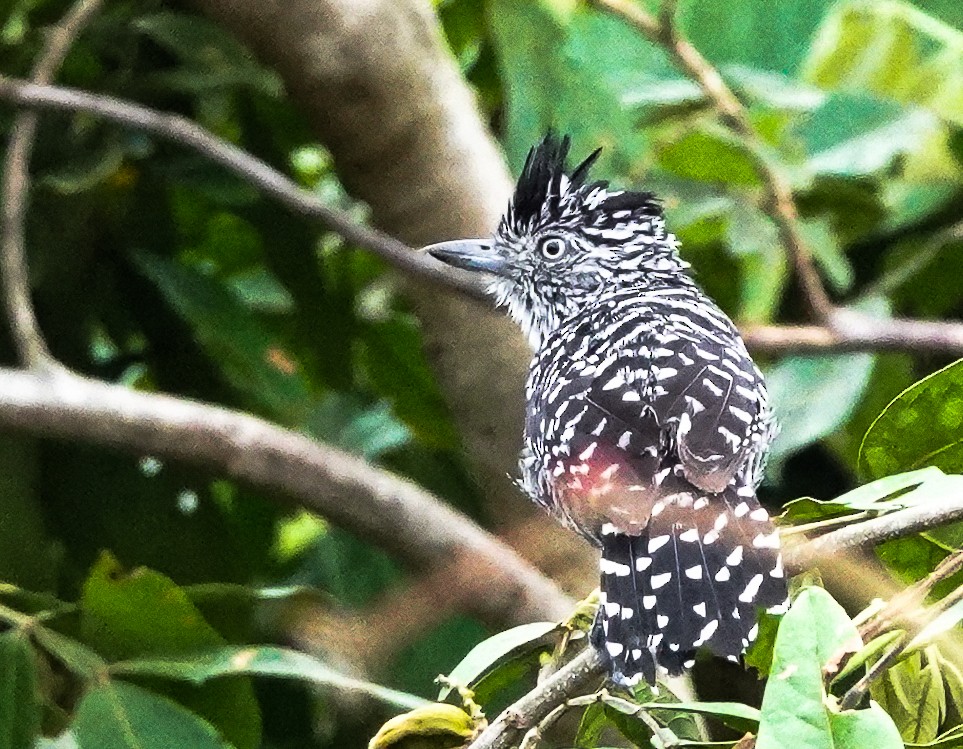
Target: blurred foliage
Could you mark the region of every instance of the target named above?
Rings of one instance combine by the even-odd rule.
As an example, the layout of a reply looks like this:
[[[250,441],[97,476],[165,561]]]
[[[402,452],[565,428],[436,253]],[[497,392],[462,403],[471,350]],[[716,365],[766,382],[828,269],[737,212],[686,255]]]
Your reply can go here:
[[[31,748],[42,728],[41,747],[361,747],[388,716],[438,696],[430,677],[442,671],[464,681],[490,716],[533,684],[539,668],[557,653],[561,628],[545,623],[484,639],[484,626],[469,616],[455,616],[392,654],[373,677],[413,695],[353,680],[334,666],[343,654],[329,651],[321,661],[275,647],[302,603],[304,587],[317,591],[331,611],[363,608],[401,578],[396,563],[367,542],[229,481],[178,465],[71,444],[0,434],[0,746]],[[462,456],[457,431],[422,351],[420,330],[381,262],[263,199],[250,187],[192,152],[86,116],[44,115],[39,133],[28,235],[31,272],[40,321],[55,355],[80,373],[146,390],[159,390],[249,411],[343,448],[413,479],[484,523],[487,511]],[[956,0],[889,2],[682,1],[682,29],[748,104],[751,119],[792,184],[820,270],[837,301],[880,316],[958,319],[963,315],[963,202],[963,5]],[[605,146],[598,173],[618,184],[656,191],[700,283],[741,323],[800,322],[802,306],[751,160],[666,55],[617,21],[575,0],[438,0],[435,5],[450,47],[516,170],[530,145],[550,128],[573,135],[575,155]],[[786,510],[791,522],[829,522],[854,512],[875,514],[959,494],[962,369],[950,361],[935,355],[885,353],[785,357],[764,362],[783,425],[764,495],[774,508],[802,496]],[[329,160],[278,79],[223,30],[174,0],[110,0],[71,50],[58,80],[185,115],[290,174],[329,203],[363,220],[366,210],[343,193]],[[953,651],[920,650],[891,670],[872,694],[879,704],[842,717],[826,705],[818,670],[852,627],[850,617],[820,590],[806,587],[780,628],[769,618],[751,662],[778,671],[787,658],[806,667],[767,689],[762,706],[682,706],[653,713],[680,736],[699,743],[695,712],[778,745],[770,727],[787,709],[825,727],[793,746],[830,746],[901,745],[962,746],[963,665]],[[49,25],[67,9],[65,0],[16,0],[0,9],[0,70],[6,75],[27,75]],[[633,708],[652,694],[601,696],[579,707],[579,722],[561,743],[649,742],[649,729]],[[904,582],[917,581],[963,541],[960,526],[950,526],[880,546],[879,557]],[[429,709],[416,725],[398,719],[380,745],[458,745],[472,724],[455,711]],[[0,332],[0,363],[13,363],[11,343]],[[850,493],[860,477],[877,480]]]

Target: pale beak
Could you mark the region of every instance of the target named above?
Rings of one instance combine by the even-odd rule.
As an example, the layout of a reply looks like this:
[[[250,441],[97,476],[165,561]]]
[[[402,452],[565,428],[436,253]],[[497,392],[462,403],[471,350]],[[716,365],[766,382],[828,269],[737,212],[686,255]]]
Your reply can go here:
[[[423,249],[436,259],[454,267],[472,271],[480,271],[494,275],[503,276],[507,275],[508,265],[505,258],[495,250],[494,242],[490,239],[465,239],[448,241],[429,245]]]

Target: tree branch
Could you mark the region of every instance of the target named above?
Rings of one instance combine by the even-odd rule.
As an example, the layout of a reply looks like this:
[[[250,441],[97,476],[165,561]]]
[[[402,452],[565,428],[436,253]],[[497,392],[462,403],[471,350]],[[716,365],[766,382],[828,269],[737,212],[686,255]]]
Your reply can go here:
[[[835,555],[847,550],[881,543],[885,541],[910,535],[934,526],[963,519],[963,497],[934,504],[911,507],[896,511],[832,531],[804,543],[790,546],[783,551],[786,568],[797,572],[812,566],[820,559],[830,559]]]
[[[770,155],[770,148],[760,137],[751,123],[746,109],[718,72],[681,33],[677,25],[674,0],[664,0],[662,13],[658,19],[630,0],[589,0],[590,4],[623,20],[652,42],[664,48],[681,68],[699,87],[724,124],[739,137],[753,161],[767,196],[767,211],[776,224],[780,238],[791,258],[807,304],[815,319],[824,324],[831,323],[833,306],[816,270],[812,254],[801,232],[799,216],[793,199],[791,187],[778,161]]]
[[[0,77],[0,98],[25,106],[62,111],[85,112],[159,137],[184,146],[219,164],[281,203],[295,213],[318,221],[351,243],[375,253],[393,266],[412,275],[453,289],[476,299],[487,299],[483,286],[475,274],[449,269],[426,255],[415,252],[403,243],[378,231],[358,224],[345,213],[329,207],[315,195],[256,157],[211,133],[185,117],[161,112],[109,96],[93,94],[70,88],[45,85]]]
[[[12,338],[20,361],[24,366],[39,369],[55,366],[41,333],[32,304],[25,245],[25,223],[29,193],[29,163],[38,123],[38,115],[34,112],[19,112],[14,119],[4,162],[0,199],[2,206],[2,226],[0,230],[0,281]],[[42,85],[50,83],[63,62],[73,42],[101,4],[101,0],[79,0],[51,31],[34,67],[31,82]]]
[[[554,709],[576,695],[583,694],[597,686],[603,673],[603,664],[594,647],[586,647],[581,653],[535,689],[506,709],[469,745],[469,749],[506,749],[517,745],[526,731],[536,726]]]
[[[0,77],[0,99],[26,106],[52,110],[84,112],[179,143],[220,164],[297,213],[317,220],[358,247],[374,252],[399,270],[490,304],[484,284],[476,275],[447,268],[381,232],[360,225],[344,213],[331,208],[284,175],[250,154],[218,138],[189,120],[111,97],[55,86],[42,86],[19,80]],[[832,325],[786,326],[774,325],[752,326],[742,331],[748,346],[755,352],[777,354],[804,352],[827,353],[882,350],[963,354],[963,323],[902,319],[877,319],[849,310],[834,308]]]
[[[364,462],[360,459],[263,420],[228,409],[159,394],[149,394],[85,378],[63,371],[37,373],[0,368],[0,427],[46,438],[61,438],[119,449],[137,455],[152,455],[197,466],[269,492],[286,495],[351,532],[381,547],[412,569],[439,569],[451,564],[470,564],[477,574],[464,582],[474,587],[477,606],[491,622],[512,624],[565,617],[574,604],[550,581],[499,540],[415,484]]]

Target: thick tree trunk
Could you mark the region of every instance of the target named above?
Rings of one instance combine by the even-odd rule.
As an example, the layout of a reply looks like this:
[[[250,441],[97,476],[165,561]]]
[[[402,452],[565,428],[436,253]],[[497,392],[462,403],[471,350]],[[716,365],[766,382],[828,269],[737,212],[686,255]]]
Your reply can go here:
[[[504,162],[449,51],[428,0],[194,0],[204,12],[241,37],[264,62],[275,68],[334,158],[338,174],[349,191],[370,205],[375,224],[414,246],[444,239],[489,234],[505,207],[511,186]],[[523,381],[530,353],[519,332],[503,315],[435,288],[411,288],[411,298],[425,330],[427,350],[454,412],[480,480],[490,496],[496,518],[505,521],[531,511],[506,476],[515,473],[523,410]],[[562,546],[592,569],[588,550],[546,522],[533,537],[547,551]]]

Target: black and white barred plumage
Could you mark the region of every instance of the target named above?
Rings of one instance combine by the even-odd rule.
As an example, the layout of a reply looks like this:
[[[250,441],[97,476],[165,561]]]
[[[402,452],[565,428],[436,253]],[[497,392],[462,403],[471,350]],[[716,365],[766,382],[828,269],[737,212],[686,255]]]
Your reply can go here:
[[[548,137],[530,153],[510,206],[493,239],[445,243],[429,248],[433,255],[454,265],[487,271],[497,277],[491,290],[528,335],[535,352],[527,386],[527,411],[520,485],[534,501],[601,547],[601,607],[591,636],[618,683],[655,682],[658,666],[675,675],[691,665],[698,646],[736,660],[756,635],[757,607],[783,606],[787,595],[777,532],[755,496],[764,457],[775,430],[764,382],[731,321],[692,281],[677,253],[676,239],[666,231],[659,204],[647,193],[610,191],[606,183],[586,181],[597,152],[569,174],[564,168],[569,143]]]

